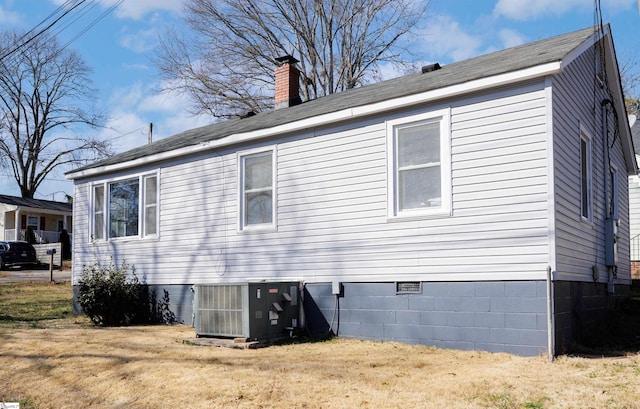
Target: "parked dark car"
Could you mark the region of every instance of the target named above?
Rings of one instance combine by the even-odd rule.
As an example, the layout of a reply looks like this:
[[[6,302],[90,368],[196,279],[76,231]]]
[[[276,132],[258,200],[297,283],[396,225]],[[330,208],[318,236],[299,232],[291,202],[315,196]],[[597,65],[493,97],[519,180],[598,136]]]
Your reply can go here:
[[[36,251],[32,245],[26,242],[20,241],[0,241],[0,271],[6,267],[36,265],[37,263]]]

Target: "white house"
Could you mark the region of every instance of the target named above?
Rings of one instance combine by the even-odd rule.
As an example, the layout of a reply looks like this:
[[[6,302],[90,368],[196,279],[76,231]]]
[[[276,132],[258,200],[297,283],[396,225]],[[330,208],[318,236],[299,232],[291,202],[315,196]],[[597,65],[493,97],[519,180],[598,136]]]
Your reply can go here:
[[[29,227],[33,230],[38,243],[54,243],[59,242],[60,234],[62,230],[72,231],[72,205],[69,203],[45,200],[24,198],[0,194],[0,241],[25,240],[25,230]]]
[[[302,326],[314,334],[330,330],[340,336],[532,355],[562,352],[603,324],[608,308],[627,295],[630,286],[628,176],[637,172],[610,27],[602,30],[589,28],[448,65],[424,67],[423,72],[297,104],[298,73],[293,58],[283,58],[276,74],[276,110],[193,129],[67,173],[75,183],[73,283],[78,283],[84,264],[127,261],[159,295],[166,289],[174,314],[188,324],[195,318],[196,333],[237,336],[256,324],[286,332]],[[294,317],[281,318],[286,310],[300,310]]]

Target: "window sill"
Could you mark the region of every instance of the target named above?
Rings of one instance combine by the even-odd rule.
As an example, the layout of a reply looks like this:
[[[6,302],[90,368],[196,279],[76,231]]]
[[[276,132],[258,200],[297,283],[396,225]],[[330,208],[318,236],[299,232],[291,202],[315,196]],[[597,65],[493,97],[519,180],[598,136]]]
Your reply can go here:
[[[148,236],[142,237],[138,236],[118,237],[106,239],[94,239],[89,241],[90,244],[102,244],[110,242],[126,243],[127,242],[150,241],[158,241],[160,240],[159,236],[155,235],[153,236]]]
[[[437,210],[439,211],[427,212],[418,212],[412,213],[408,212],[397,215],[388,216],[387,221],[390,222],[399,222],[423,220],[436,219],[440,219],[445,218],[453,216],[452,215],[451,211],[445,210]]]
[[[277,232],[277,227],[273,225],[257,225],[253,226],[245,227],[238,229],[238,233],[241,234],[247,234],[266,233],[270,233]]]
[[[588,226],[589,228],[593,229],[595,228],[595,224],[593,221],[583,217],[584,216],[580,216],[580,220],[582,225]]]

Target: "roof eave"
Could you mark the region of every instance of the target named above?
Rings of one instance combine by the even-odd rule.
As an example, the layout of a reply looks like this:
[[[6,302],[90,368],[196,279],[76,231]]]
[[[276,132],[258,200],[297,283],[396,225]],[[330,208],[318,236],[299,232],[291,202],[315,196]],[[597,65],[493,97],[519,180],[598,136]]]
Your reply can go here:
[[[628,175],[636,175],[638,172],[638,166],[634,150],[632,134],[625,106],[624,95],[614,44],[609,25],[607,24],[604,29],[603,41],[607,54],[613,58],[605,58],[605,65],[606,73],[608,79],[613,79],[609,84],[615,107],[623,112],[618,111],[618,125],[620,133],[622,146]]]
[[[72,210],[67,211],[42,208],[38,208],[34,207],[18,205],[7,205],[12,207],[12,209],[5,209],[11,211],[17,211],[24,212],[22,211],[37,213],[42,213],[54,215],[72,215]]]
[[[191,146],[164,152],[125,162],[69,172],[64,176],[71,180],[82,179],[116,171],[121,171],[157,162],[181,157],[232,145],[256,140],[334,123],[363,117],[392,110],[484,90],[544,77],[559,73],[563,66],[563,61],[555,61],[523,69],[496,75],[402,97],[395,98],[366,105],[353,107],[272,127],[244,133],[238,133],[219,139]]]

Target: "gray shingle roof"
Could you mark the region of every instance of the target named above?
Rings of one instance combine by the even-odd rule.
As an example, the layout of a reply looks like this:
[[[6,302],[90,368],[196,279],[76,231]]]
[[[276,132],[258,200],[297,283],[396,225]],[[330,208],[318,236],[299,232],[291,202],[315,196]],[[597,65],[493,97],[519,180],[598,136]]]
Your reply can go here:
[[[334,94],[291,107],[274,111],[262,113],[246,118],[229,120],[189,130],[128,151],[77,169],[73,172],[135,160],[144,157],[223,138],[230,135],[264,129],[324,114],[442,88],[483,78],[532,67],[547,63],[559,61],[594,34],[593,27],[580,30],[443,66],[438,70],[423,74],[413,74]]]
[[[36,199],[31,199],[12,196],[0,194],[0,203],[29,208],[47,210],[67,212],[72,213],[72,204],[70,203]]]

